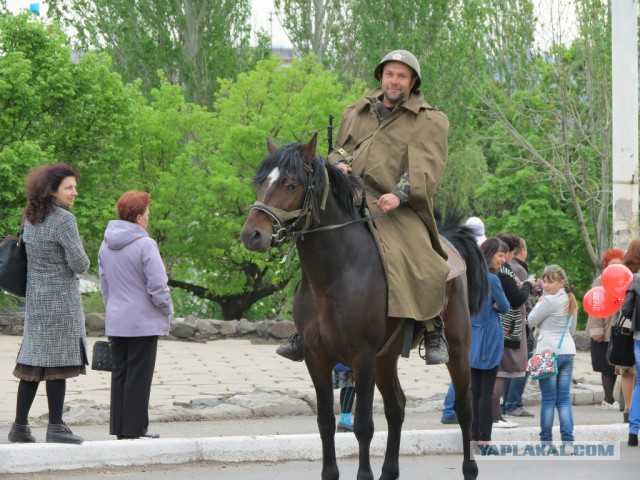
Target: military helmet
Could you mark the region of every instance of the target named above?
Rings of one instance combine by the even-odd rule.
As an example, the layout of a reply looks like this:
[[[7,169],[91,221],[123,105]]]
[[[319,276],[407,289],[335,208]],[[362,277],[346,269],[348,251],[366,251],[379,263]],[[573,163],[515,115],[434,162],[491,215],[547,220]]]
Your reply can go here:
[[[395,50],[383,56],[385,57],[379,62],[374,71],[374,76],[376,80],[380,82],[381,80],[383,68],[386,63],[391,61],[395,61],[403,63],[413,69],[416,75],[416,81],[412,91],[414,91],[418,89],[421,83],[420,65],[416,57],[411,53],[405,50]]]

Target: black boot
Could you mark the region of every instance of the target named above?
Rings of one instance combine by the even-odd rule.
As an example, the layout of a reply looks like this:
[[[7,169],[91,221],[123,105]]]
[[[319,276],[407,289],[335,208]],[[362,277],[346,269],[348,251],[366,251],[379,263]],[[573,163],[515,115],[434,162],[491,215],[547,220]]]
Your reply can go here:
[[[48,424],[46,439],[46,443],[56,443],[79,444],[83,443],[84,439],[81,437],[74,434],[67,425],[63,423],[61,424]]]
[[[448,350],[448,344],[444,335],[444,329],[442,321],[440,317],[430,320],[434,328],[430,331],[427,330],[426,325],[423,339],[421,343],[424,345],[424,353],[422,357],[425,361],[427,365],[433,365],[446,363],[449,361]]]
[[[636,434],[631,434],[630,432],[628,440],[628,445],[631,446],[638,446],[638,435]]]
[[[36,442],[36,438],[31,434],[31,431],[28,425],[23,425],[12,423],[11,429],[8,435],[8,440],[13,443],[32,443]]]
[[[286,343],[281,345],[277,348],[276,353],[283,357],[293,361],[301,361],[304,359],[303,352],[303,345],[302,340],[298,332],[294,332],[289,338]]]

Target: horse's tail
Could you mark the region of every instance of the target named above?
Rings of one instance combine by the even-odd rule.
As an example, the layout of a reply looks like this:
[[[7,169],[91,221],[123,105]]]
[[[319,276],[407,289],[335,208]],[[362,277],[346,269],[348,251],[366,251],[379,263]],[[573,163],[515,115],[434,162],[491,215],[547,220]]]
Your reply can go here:
[[[443,220],[436,211],[436,219],[439,233],[449,240],[464,259],[466,264],[466,271],[469,309],[472,316],[481,310],[483,301],[489,294],[488,267],[481,251],[478,245],[474,234],[469,228],[462,224],[463,215],[456,212],[447,214]]]

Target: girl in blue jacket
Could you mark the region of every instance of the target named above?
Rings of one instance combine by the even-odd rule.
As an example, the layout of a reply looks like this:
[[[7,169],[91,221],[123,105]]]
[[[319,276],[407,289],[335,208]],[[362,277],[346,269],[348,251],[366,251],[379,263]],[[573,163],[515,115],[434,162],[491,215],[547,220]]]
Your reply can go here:
[[[508,249],[505,243],[496,238],[488,238],[480,247],[489,268],[490,296],[484,300],[481,311],[472,317],[472,337],[470,351],[471,383],[474,417],[472,427],[472,441],[490,441],[493,421],[492,408],[492,398],[498,370],[504,348],[504,335],[498,313],[506,313],[509,309],[509,303],[505,295],[497,274],[500,267],[504,262]]]

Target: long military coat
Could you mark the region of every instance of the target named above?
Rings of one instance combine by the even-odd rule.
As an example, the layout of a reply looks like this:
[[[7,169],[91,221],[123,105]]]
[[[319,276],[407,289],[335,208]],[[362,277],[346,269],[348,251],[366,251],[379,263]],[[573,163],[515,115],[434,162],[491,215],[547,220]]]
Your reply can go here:
[[[23,238],[25,242],[28,260],[25,323],[23,340],[16,362],[27,365],[47,367],[79,366],[87,363],[87,353],[85,322],[79,288],[79,281],[75,274],[87,272],[90,262],[84,251],[74,215],[64,207],[57,205],[41,224],[32,225],[29,221],[25,221]]]
[[[353,172],[363,178],[369,199],[369,207],[374,215],[380,211],[370,200],[392,191],[405,171],[409,170],[410,200],[374,222],[381,238],[388,279],[388,316],[426,320],[434,317],[441,311],[444,300],[446,278],[449,270],[445,254],[440,244],[433,212],[432,197],[446,165],[448,124],[446,116],[427,103],[419,92],[413,94],[384,119],[380,119],[376,106],[381,90],[377,88],[344,111],[335,144],[351,155]],[[329,159],[334,163],[343,157],[334,151]]]

